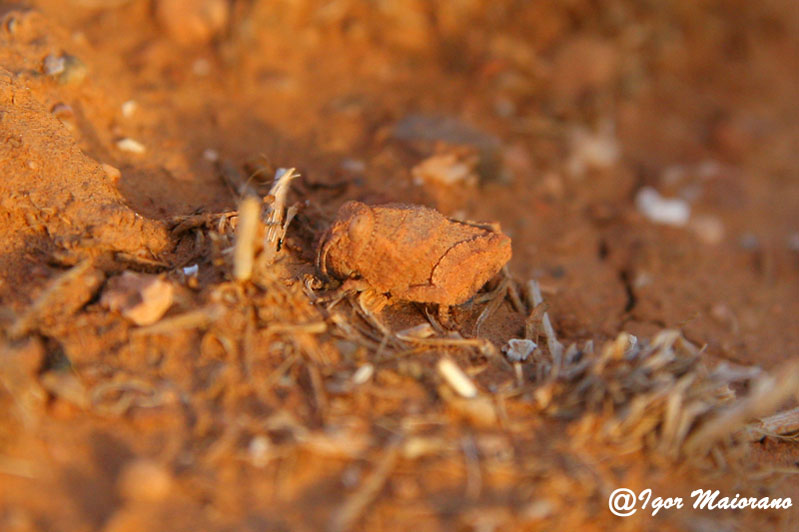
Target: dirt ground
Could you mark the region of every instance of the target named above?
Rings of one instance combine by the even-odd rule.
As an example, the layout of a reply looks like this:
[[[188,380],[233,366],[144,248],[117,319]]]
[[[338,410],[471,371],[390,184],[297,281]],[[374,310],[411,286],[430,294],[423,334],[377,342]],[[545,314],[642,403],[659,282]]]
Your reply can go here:
[[[608,509],[608,495],[618,487],[687,499],[694,488],[720,489],[724,495],[799,499],[799,446],[789,437],[743,437],[763,417],[796,405],[799,290],[799,4],[793,0],[550,1],[164,0],[0,0],[0,531],[280,530],[797,530],[799,510],[668,510],[616,518]],[[424,204],[459,219],[499,222],[514,250],[508,268],[442,324],[430,306],[399,300],[374,313],[361,297],[320,276],[314,264],[318,239],[347,200]],[[258,261],[249,280],[234,280],[237,207],[248,189],[275,205],[270,189],[277,168],[297,168],[286,202],[294,214],[275,262]],[[121,273],[157,274],[173,292],[170,310],[153,324],[138,325],[104,302]],[[646,209],[641,192],[653,190],[690,215],[669,223]],[[453,360],[477,387],[476,397],[461,397],[439,369],[442,359]],[[526,335],[540,347],[516,365],[502,351],[508,340]],[[561,360],[545,329],[548,318],[565,349]],[[528,281],[538,280],[545,304],[536,304]]]

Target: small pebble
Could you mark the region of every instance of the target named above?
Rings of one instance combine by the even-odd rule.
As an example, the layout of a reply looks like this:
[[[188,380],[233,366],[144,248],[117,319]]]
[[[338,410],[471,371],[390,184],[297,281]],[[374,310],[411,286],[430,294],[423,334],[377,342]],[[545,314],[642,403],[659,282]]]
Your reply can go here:
[[[662,197],[657,190],[651,187],[642,187],[636,196],[635,203],[637,208],[646,218],[655,223],[674,226],[683,226],[687,224],[690,217],[690,206],[685,200],[676,198],[672,199]]]
[[[360,385],[365,383],[370,380],[374,373],[374,365],[367,363],[356,370],[352,377],[353,384]]]
[[[116,145],[119,150],[131,153],[140,154],[144,154],[146,151],[146,147],[142,144],[134,139],[128,138],[122,138],[116,142]]]
[[[190,277],[195,276],[198,274],[199,268],[198,264],[193,264],[195,265],[188,266],[183,268],[182,271],[185,276]]]
[[[110,310],[120,312],[123,316],[139,326],[154,324],[163,316],[172,304],[174,289],[172,284],[155,275],[143,274],[126,271],[121,275],[109,280],[101,298],[100,303]]]
[[[366,164],[362,160],[350,158],[345,158],[340,162],[339,166],[343,171],[355,174],[363,174],[366,170]]]
[[[122,497],[128,500],[153,502],[162,500],[168,496],[172,488],[173,482],[172,476],[168,470],[159,464],[147,459],[138,459],[126,465],[119,476],[117,484],[118,490]]]
[[[415,184],[420,185],[424,183],[434,183],[449,186],[476,186],[478,178],[475,171],[478,160],[477,156],[460,156],[454,152],[434,155],[424,160],[412,169],[412,174]]]
[[[694,217],[691,221],[690,226],[694,233],[705,243],[711,245],[719,244],[724,239],[725,229],[722,221],[715,217],[706,215]]]
[[[216,150],[209,148],[204,150],[202,155],[205,160],[214,163],[219,160],[219,154]]]
[[[63,56],[58,56],[51,54],[44,58],[43,66],[43,70],[44,74],[54,77],[62,73],[65,69],[65,60]]]
[[[508,359],[513,362],[520,362],[525,361],[538,345],[529,339],[510,339],[507,345],[502,349]]]
[[[158,21],[172,40],[183,46],[189,46],[205,44],[209,42],[224,29],[228,22],[229,14],[229,5],[227,0],[157,0],[155,7],[155,14]]]
[[[617,162],[622,151],[615,136],[614,126],[610,123],[602,125],[598,132],[592,132],[584,128],[577,128],[573,131],[571,141],[571,155],[567,163],[567,167],[571,175],[575,177],[582,177],[588,170],[609,168]]]
[[[552,515],[555,511],[554,505],[548,499],[540,499],[532,502],[522,508],[519,514],[519,517],[522,522],[534,522],[543,520]]]
[[[121,173],[120,170],[113,166],[102,162],[101,166],[107,177],[114,183],[118,183],[121,177]]]
[[[209,75],[211,71],[211,64],[207,59],[203,58],[198,58],[193,62],[192,67],[192,72],[196,75],[202,77]]]
[[[67,54],[63,54],[59,56],[51,54],[44,58],[43,67],[43,72],[47,75],[54,78],[62,85],[71,84],[78,84],[86,77],[87,71],[86,65],[77,57]]]
[[[69,84],[77,84],[83,81],[87,74],[87,66],[77,57],[66,54],[63,56],[64,62],[64,70],[58,77],[59,83],[64,85]]]
[[[249,458],[253,466],[261,468],[267,465],[271,457],[271,443],[268,437],[263,435],[259,435],[252,438],[248,446],[248,452]]]
[[[74,118],[74,112],[73,108],[69,105],[63,102],[59,102],[54,105],[51,110],[51,113],[62,121]]]
[[[138,108],[138,103],[134,100],[128,100],[121,105],[121,110],[123,117],[128,118],[132,117]]]

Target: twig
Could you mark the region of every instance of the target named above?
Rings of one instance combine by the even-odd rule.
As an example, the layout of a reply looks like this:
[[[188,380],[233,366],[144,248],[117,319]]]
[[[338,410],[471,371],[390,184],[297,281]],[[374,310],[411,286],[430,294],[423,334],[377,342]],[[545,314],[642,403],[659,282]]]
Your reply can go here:
[[[548,347],[553,360],[553,365],[551,377],[555,378],[559,372],[562,366],[563,345],[559,342],[552,326],[547,312],[544,312],[542,319],[542,324]],[[531,302],[534,308],[541,304],[543,300],[538,282],[531,279],[528,283],[528,298]]]
[[[737,431],[746,420],[771,411],[793,394],[799,389],[799,364],[793,363],[774,373],[779,377],[766,375],[757,380],[754,384],[753,390],[749,396],[720,413],[717,417],[708,422],[686,440],[684,448],[685,453],[689,455],[701,452],[708,449],[715,442]]]
[[[131,333],[132,336],[137,336],[161,334],[166,334],[181,330],[200,328],[205,326],[218,318],[222,315],[223,309],[220,305],[211,305],[211,306],[162,320],[159,322],[150,326],[138,328]]]
[[[249,280],[252,274],[253,266],[256,252],[255,247],[256,236],[260,213],[260,201],[254,196],[247,196],[242,201],[239,207],[239,218],[236,233],[236,237],[234,251],[234,267],[233,272],[234,278],[238,281],[245,281]]]

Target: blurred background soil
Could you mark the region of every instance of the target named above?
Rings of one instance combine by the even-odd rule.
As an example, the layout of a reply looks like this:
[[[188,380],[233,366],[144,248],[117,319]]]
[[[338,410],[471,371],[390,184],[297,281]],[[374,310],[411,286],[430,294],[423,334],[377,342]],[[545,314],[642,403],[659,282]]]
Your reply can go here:
[[[719,464],[712,470],[662,462],[647,452],[624,454],[599,447],[570,451],[567,425],[540,417],[522,400],[508,403],[510,420],[530,425],[526,439],[458,416],[418,374],[435,361],[423,356],[391,369],[356,391],[335,388],[361,364],[375,360],[375,350],[323,335],[279,333],[270,325],[298,326],[322,320],[297,279],[313,273],[314,241],[345,200],[421,202],[458,218],[498,221],[514,243],[509,272],[518,282],[539,279],[556,330],[565,343],[610,340],[623,331],[646,338],[665,328],[679,328],[711,364],[722,361],[771,369],[796,356],[799,336],[799,6],[794,0],[517,1],[45,0],[0,3],[0,297],[5,384],[0,390],[0,531],[297,530],[335,529],[504,530],[514,529],[796,530],[796,511],[674,511],[622,520],[607,512],[607,493],[616,487],[662,487],[665,496],[712,484],[743,493],[798,499],[795,443],[753,442],[746,462],[791,471],[754,478]],[[179,216],[235,211],[239,196],[220,175],[245,176],[256,187],[267,186],[278,167],[296,167],[301,174],[288,199],[300,208],[286,239],[286,255],[267,290],[219,296],[226,275],[198,233],[174,234]],[[208,325],[162,334],[136,334],[133,325],[98,303],[105,282],[123,270],[165,274],[178,288],[170,317],[207,307],[212,300],[245,301]],[[413,459],[390,450],[408,415],[456,452]],[[690,209],[690,216],[676,224],[657,223],[636,198],[650,188]],[[370,497],[351,524],[338,511],[374,472],[389,463],[393,473]],[[506,304],[480,330],[499,347],[518,334],[524,322]],[[64,270],[88,260],[90,272],[48,300],[25,327],[13,329]],[[395,329],[418,323],[419,309],[407,305],[389,316]],[[181,268],[199,263],[199,276],[188,283]],[[66,364],[57,384],[40,376]]]

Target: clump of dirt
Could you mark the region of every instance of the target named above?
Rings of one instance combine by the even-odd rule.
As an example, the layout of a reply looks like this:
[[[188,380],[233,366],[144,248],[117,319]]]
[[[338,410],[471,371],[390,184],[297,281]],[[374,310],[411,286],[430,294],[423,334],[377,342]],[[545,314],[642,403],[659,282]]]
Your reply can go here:
[[[799,186],[792,177],[799,163],[794,149],[799,23],[791,2],[265,2],[248,0],[43,0],[0,4],[0,530],[608,529],[622,522],[608,511],[608,496],[618,487],[687,499],[695,487],[718,487],[725,496],[799,497],[791,481],[796,459],[796,368],[790,362],[798,337]],[[395,202],[436,208],[451,220],[492,220],[511,238],[514,258],[472,297],[411,298],[415,278],[359,253],[351,274],[410,280],[395,295],[350,290],[358,283],[328,279],[315,266],[320,241],[340,206],[353,199],[372,206]],[[623,523],[629,527],[794,529],[796,515],[788,511],[640,510]],[[399,245],[400,261],[423,255],[412,270],[431,270],[446,250]],[[382,228],[380,244],[389,250],[400,232]],[[429,301],[459,303],[447,315]],[[418,242],[431,228],[412,227]],[[448,266],[472,270],[467,259]]]

